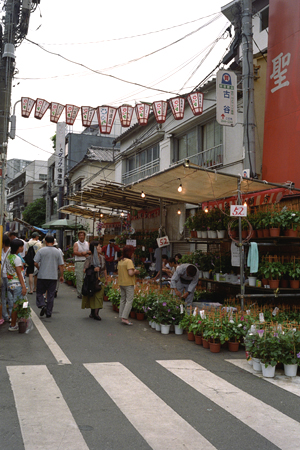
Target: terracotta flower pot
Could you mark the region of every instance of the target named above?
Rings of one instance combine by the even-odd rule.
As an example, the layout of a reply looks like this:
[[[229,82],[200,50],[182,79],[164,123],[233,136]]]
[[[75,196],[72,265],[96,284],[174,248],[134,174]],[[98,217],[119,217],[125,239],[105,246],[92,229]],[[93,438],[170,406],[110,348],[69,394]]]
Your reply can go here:
[[[263,235],[263,231],[264,230],[260,229],[255,231],[257,231],[257,237],[259,238],[263,238],[264,236]]]
[[[280,287],[284,288],[288,288],[289,282],[288,280],[283,279],[281,280],[280,281]]]
[[[210,350],[210,352],[215,353],[216,353],[220,352],[221,348],[221,344],[219,343],[215,343],[211,342],[209,346]]]
[[[263,277],[262,282],[262,284],[263,286],[268,285],[268,279],[264,279]]]
[[[195,344],[200,345],[202,345],[202,336],[200,335],[195,335]]]
[[[257,234],[257,230],[252,230],[251,237],[251,239],[254,239],[258,237]]]
[[[194,341],[195,340],[195,336],[193,332],[188,332],[188,340],[190,341]]]
[[[268,229],[263,229],[263,237],[266,238],[266,237],[270,237],[270,230]]]
[[[249,233],[249,230],[242,230],[242,239],[246,239]]]
[[[135,311],[131,311],[130,314],[130,318],[135,319],[136,318],[136,314]]]
[[[228,350],[232,352],[237,352],[239,349],[239,342],[233,342],[229,341],[228,344]]]
[[[209,346],[209,341],[205,339],[202,338],[202,340],[203,348],[207,348],[208,350]]]
[[[297,237],[298,235],[298,234],[297,230],[290,229],[286,230],[287,234],[285,234],[289,237]]]
[[[269,233],[270,231],[270,237],[279,237],[280,235],[280,228],[270,228]]]
[[[104,295],[103,300],[105,301],[109,301],[109,300],[108,296]]]
[[[137,320],[141,320],[140,321],[144,320],[144,315],[145,317],[144,313],[138,312],[136,312],[136,316]]]
[[[270,280],[269,278],[269,285],[271,289],[277,289],[279,286],[279,281],[281,280]]]
[[[290,287],[293,289],[299,289],[300,281],[298,280],[290,280]]]
[[[20,333],[25,333],[27,326],[27,321],[22,320],[18,322],[19,332]]]

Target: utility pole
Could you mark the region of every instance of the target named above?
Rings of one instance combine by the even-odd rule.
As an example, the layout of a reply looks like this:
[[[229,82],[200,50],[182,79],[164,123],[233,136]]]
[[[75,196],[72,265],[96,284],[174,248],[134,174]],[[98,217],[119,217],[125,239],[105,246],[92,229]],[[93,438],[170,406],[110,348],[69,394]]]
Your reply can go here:
[[[255,137],[254,102],[254,79],[253,66],[252,19],[252,0],[241,0],[242,8],[242,51],[243,89],[243,106],[244,128],[244,140],[245,156],[244,169],[250,169],[250,177],[256,177]]]

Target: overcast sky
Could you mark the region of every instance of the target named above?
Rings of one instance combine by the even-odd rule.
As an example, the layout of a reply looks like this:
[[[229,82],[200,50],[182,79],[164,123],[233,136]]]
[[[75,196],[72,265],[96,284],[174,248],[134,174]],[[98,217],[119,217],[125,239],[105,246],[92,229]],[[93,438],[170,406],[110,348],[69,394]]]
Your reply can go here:
[[[25,40],[16,50],[16,63],[17,73],[13,82],[12,97],[12,106],[23,97],[40,98],[65,104],[74,104],[78,106],[100,106],[104,104],[119,106],[123,103],[134,104],[139,101],[144,100],[149,102],[169,98],[178,93],[190,92],[217,65],[230,42],[228,33],[216,42],[229,24],[226,18],[219,14],[222,6],[230,2],[223,0],[186,0],[182,3],[168,0],[154,0],[147,2],[132,0],[128,2],[118,0],[112,1],[86,0],[41,0],[40,7],[31,15],[28,39],[41,45],[45,50]],[[22,118],[20,103],[16,106],[17,124],[16,139],[8,142],[8,159],[15,158],[47,160],[52,152],[52,145],[50,138],[56,132],[56,125],[51,122],[48,110],[42,120],[35,119],[32,111],[30,119]],[[92,72],[88,68],[132,82],[167,91],[164,93],[144,88]],[[80,112],[73,127],[73,133],[83,131]],[[74,64],[44,50],[58,54],[79,64]],[[168,47],[150,56],[143,57],[166,46]],[[189,34],[194,33],[177,43],[171,44]],[[127,63],[140,57],[139,61]]]

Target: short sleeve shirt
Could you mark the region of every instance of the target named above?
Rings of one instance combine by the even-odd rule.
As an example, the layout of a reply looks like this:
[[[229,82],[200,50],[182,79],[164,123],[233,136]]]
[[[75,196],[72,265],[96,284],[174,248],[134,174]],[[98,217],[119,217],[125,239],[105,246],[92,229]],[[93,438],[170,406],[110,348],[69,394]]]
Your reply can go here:
[[[118,269],[118,282],[119,286],[128,286],[135,285],[135,276],[129,276],[128,271],[130,269],[134,269],[134,265],[132,260],[130,259],[125,258],[125,259],[119,261],[117,269]]]
[[[6,259],[6,263],[7,279],[8,285],[13,284],[20,284],[20,282],[16,271],[16,267],[22,267],[23,269],[23,265],[21,259],[18,255],[14,254],[9,254]]]
[[[39,268],[38,277],[39,279],[58,280],[58,266],[64,264],[62,253],[56,248],[52,246],[47,246],[40,249],[36,254],[34,258],[34,262],[39,263]]]

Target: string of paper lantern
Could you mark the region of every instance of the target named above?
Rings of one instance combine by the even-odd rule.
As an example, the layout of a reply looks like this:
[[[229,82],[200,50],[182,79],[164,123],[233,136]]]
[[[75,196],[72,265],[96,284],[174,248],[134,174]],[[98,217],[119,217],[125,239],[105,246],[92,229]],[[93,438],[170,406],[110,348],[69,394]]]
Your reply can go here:
[[[175,120],[180,120],[184,118],[185,102],[186,98],[182,96],[178,96],[165,101],[156,101],[151,104],[147,103],[139,103],[134,107],[126,104],[122,105],[118,108],[106,105],[96,107],[84,106],[80,107],[70,104],[64,105],[54,102],[49,102],[43,99],[39,98],[35,100],[28,97],[21,97],[21,111],[22,117],[29,118],[34,107],[34,117],[38,119],[42,119],[48,109],[50,110],[50,122],[57,123],[65,109],[65,120],[67,125],[73,125],[77,117],[79,110],[81,110],[81,116],[82,124],[85,128],[90,126],[96,113],[101,134],[110,134],[112,129],[117,111],[119,116],[122,127],[128,127],[130,126],[134,110],[136,115],[139,125],[143,126],[147,125],[150,113],[152,108],[157,123],[165,123],[167,114],[168,102]],[[192,111],[195,116],[201,115],[203,111],[203,103],[204,95],[200,92],[194,92],[187,95],[187,100]]]

